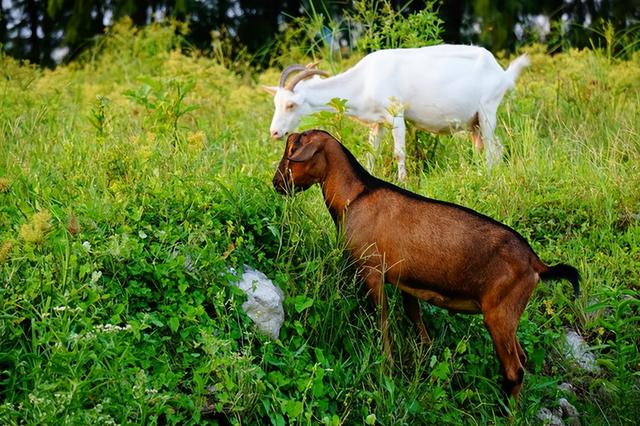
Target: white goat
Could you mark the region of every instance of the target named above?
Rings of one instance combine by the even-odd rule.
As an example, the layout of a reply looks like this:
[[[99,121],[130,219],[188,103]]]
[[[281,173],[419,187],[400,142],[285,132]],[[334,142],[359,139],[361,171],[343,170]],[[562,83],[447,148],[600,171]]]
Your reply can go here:
[[[341,74],[323,79],[309,77],[328,74],[311,66],[293,65],[283,71],[278,87],[263,87],[274,95],[275,110],[270,129],[271,137],[279,139],[295,129],[303,116],[322,110],[331,110],[326,104],[333,98],[347,99],[347,114],[369,124],[371,128],[369,140],[376,152],[383,132],[382,122],[391,126],[394,143],[394,153],[398,163],[398,178],[403,181],[406,176],[405,163],[405,118],[418,127],[434,133],[448,133],[464,129],[471,130],[474,145],[479,151],[486,145],[487,169],[496,164],[502,156],[502,146],[494,136],[497,109],[506,90],[513,87],[518,76],[529,63],[528,57],[523,55],[514,60],[505,72],[490,52],[482,47],[447,44],[420,48],[380,50],[367,55],[354,66]],[[287,76],[296,71],[300,72],[286,85]],[[369,155],[369,167],[373,167],[373,156]]]

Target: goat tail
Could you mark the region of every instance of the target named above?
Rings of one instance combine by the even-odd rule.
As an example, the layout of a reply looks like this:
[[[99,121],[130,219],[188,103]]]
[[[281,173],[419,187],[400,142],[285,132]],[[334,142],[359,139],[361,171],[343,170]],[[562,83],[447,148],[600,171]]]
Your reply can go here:
[[[577,298],[580,294],[580,285],[579,287],[580,276],[579,272],[575,267],[565,264],[558,264],[553,266],[548,267],[545,271],[539,273],[540,278],[543,280],[562,279],[566,279],[572,284],[574,292],[574,297]]]
[[[505,72],[506,76],[508,80],[508,87],[513,88],[517,79],[523,70],[531,64],[530,60],[527,54],[523,54],[510,63],[508,67]]]

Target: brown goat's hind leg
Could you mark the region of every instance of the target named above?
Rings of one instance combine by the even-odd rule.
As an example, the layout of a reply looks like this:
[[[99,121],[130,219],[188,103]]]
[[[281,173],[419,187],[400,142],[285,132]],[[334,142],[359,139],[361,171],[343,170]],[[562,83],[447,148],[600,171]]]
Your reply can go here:
[[[420,307],[418,299],[411,295],[405,292],[402,292],[404,307],[406,312],[409,317],[415,324],[418,330],[422,344],[431,345],[431,340],[427,331],[427,329],[422,319]]]
[[[518,317],[515,318],[511,315],[501,312],[500,307],[498,307],[492,311],[485,313],[484,318],[485,324],[491,335],[501,366],[503,377],[503,390],[505,391],[507,398],[512,397],[516,400],[520,390],[524,375],[524,369],[521,362],[515,335]]]
[[[391,346],[388,328],[388,306],[384,291],[384,284],[383,275],[378,271],[372,269],[367,272],[364,277],[364,282],[368,290],[369,299],[375,307],[380,307],[380,327],[382,335],[384,351],[388,359],[391,360]]]

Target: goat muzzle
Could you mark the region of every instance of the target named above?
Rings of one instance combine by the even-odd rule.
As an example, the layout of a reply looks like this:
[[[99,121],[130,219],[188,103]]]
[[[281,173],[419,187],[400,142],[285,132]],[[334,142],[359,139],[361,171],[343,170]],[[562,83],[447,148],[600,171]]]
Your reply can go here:
[[[288,192],[285,185],[283,180],[278,178],[274,178],[273,181],[273,186],[277,193],[281,194],[282,195],[286,195]]]
[[[278,168],[272,181],[273,186],[277,193],[282,194],[280,195],[285,195],[289,194],[289,190],[292,185],[287,183],[286,178],[279,168]]]

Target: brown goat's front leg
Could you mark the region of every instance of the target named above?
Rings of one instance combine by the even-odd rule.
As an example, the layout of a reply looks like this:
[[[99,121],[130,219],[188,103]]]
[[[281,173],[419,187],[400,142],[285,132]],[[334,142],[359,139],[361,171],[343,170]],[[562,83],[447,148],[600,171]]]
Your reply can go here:
[[[391,346],[388,328],[388,306],[384,290],[384,279],[383,274],[378,271],[372,269],[363,274],[364,282],[368,290],[369,299],[376,308],[380,307],[380,327],[382,335],[384,352],[388,359],[391,359]]]
[[[415,324],[418,330],[422,343],[430,345],[431,344],[431,340],[427,331],[427,329],[422,319],[420,307],[418,299],[411,295],[405,292],[402,292],[404,307],[406,312],[409,317]]]

